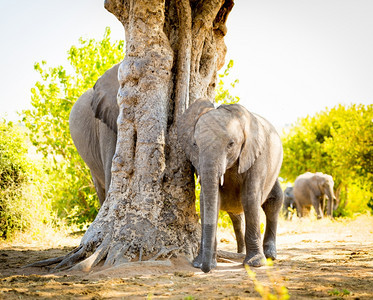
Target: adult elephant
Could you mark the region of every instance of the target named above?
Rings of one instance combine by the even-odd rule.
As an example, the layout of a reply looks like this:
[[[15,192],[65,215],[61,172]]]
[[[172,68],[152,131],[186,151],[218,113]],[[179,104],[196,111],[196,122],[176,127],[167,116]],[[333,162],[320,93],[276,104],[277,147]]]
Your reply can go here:
[[[244,264],[257,267],[263,265],[265,257],[276,259],[276,235],[278,215],[281,208],[283,197],[282,190],[277,179],[281,167],[283,151],[280,138],[272,125],[261,117],[249,112],[242,106],[237,104],[229,105],[223,105],[215,109],[213,104],[207,100],[201,99],[194,102],[183,115],[178,124],[178,135],[181,145],[200,178],[201,184],[200,204],[201,208],[202,233],[201,244],[198,256],[194,260],[193,265],[200,268],[205,272],[216,266],[216,233],[219,208],[228,212],[232,219],[236,235],[237,241],[243,241],[246,246],[246,256],[244,260]],[[260,206],[264,210],[267,223],[263,243],[261,242],[260,223]],[[243,212],[245,221],[245,236],[243,237],[242,222]]]
[[[284,190],[284,197],[283,210],[283,214],[287,220],[290,216],[290,212],[289,208],[292,209],[296,208],[295,207],[295,202],[293,190],[293,187],[289,186]]]
[[[314,173],[307,172],[297,177],[294,183],[294,192],[295,202],[297,210],[298,216],[303,217],[305,209],[309,210],[312,205],[316,212],[318,219],[322,218],[326,200],[327,202],[327,215],[331,217],[333,216],[333,206],[336,201],[336,198],[333,191],[334,183],[332,176],[325,174],[320,172]]]
[[[117,64],[103,74],[97,81],[94,86],[83,94],[75,103],[70,113],[69,121],[70,133],[78,152],[90,169],[95,188],[101,205],[103,204],[111,181],[111,167],[116,145],[117,137],[117,119],[119,112],[119,108],[116,101],[119,85],[117,77],[119,64]]]

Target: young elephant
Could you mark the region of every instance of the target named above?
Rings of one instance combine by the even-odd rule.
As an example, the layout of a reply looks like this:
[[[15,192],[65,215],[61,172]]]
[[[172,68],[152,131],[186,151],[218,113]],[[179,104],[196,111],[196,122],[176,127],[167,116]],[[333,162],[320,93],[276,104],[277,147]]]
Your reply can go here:
[[[309,210],[310,207],[313,206],[316,212],[318,219],[322,218],[325,205],[325,201],[327,201],[327,215],[331,217],[333,216],[333,207],[336,200],[333,189],[334,183],[332,176],[325,174],[320,172],[314,173],[307,172],[297,177],[294,183],[294,194],[297,211],[299,217],[303,217],[305,208]]]
[[[119,112],[119,108],[117,104],[116,97],[119,86],[117,78],[118,68],[119,65],[115,65],[101,76],[97,81],[94,87],[85,92],[75,103],[70,113],[69,121],[70,133],[77,149],[80,155],[90,169],[95,188],[101,205],[103,204],[111,181],[111,167],[116,145],[117,137],[117,125],[116,123]]]
[[[289,208],[294,209],[295,207],[295,202],[294,198],[293,187],[289,186],[285,189],[284,194],[283,213],[283,214],[287,220],[290,216],[290,213]]]
[[[260,116],[250,113],[242,106],[237,104],[229,105],[223,105],[215,109],[212,103],[204,99],[200,99],[191,105],[181,118],[178,125],[178,136],[182,146],[188,158],[192,163],[201,181],[200,203],[201,207],[202,235],[200,250],[192,265],[206,272],[216,266],[216,233],[219,208],[228,212],[232,219],[238,243],[238,250],[246,244],[246,256],[244,260],[244,264],[257,267],[263,265],[265,257],[276,259],[276,239],[277,221],[283,198],[283,194],[277,179],[282,161],[282,148],[281,141],[273,126]],[[263,243],[261,242],[260,223],[260,206],[264,210],[267,223]],[[245,237],[243,237],[241,218],[243,213],[245,221]]]

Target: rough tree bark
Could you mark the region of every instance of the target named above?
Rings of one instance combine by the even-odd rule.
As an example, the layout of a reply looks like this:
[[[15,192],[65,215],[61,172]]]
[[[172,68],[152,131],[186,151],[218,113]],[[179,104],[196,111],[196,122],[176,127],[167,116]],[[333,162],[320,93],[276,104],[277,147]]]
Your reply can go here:
[[[73,267],[75,269],[87,271],[102,261],[108,266],[130,261],[152,260],[180,253],[192,259],[197,253],[200,234],[200,227],[195,211],[194,180],[191,167],[177,143],[176,128],[177,119],[193,101],[200,97],[207,97],[213,102],[217,70],[223,66],[226,50],[224,39],[227,30],[225,24],[228,15],[234,4],[232,0],[105,0],[105,8],[116,16],[125,28],[126,55],[120,67],[118,76],[120,84],[118,95],[120,114],[118,118],[118,136],[116,153],[113,159],[111,186],[108,195],[95,220],[91,225],[82,239],[80,246],[65,257],[54,259],[53,263],[59,262],[57,268]]]

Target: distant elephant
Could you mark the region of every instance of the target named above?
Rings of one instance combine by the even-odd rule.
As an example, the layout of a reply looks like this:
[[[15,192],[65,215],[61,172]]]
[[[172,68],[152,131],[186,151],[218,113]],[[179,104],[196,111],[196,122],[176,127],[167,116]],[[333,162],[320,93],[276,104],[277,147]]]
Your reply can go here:
[[[76,102],[71,110],[69,119],[70,133],[78,152],[90,169],[95,188],[101,205],[103,204],[111,182],[111,167],[116,145],[117,137],[117,119],[119,112],[119,108],[117,104],[117,94],[119,86],[117,76],[119,63],[106,72],[98,79],[93,88],[85,92]]]
[[[301,217],[304,215],[304,209],[310,210],[309,209],[312,205],[316,212],[318,219],[322,218],[326,200],[327,202],[327,215],[331,217],[333,216],[333,206],[336,202],[336,198],[333,191],[334,183],[332,176],[325,174],[320,172],[314,173],[307,172],[297,177],[294,183],[294,192],[295,200],[298,216]]]
[[[293,190],[293,187],[289,186],[285,189],[284,194],[283,213],[286,219],[290,217],[290,213],[289,208],[294,209],[295,207],[295,202]]]
[[[246,244],[246,256],[244,260],[244,264],[258,267],[263,265],[265,257],[276,259],[276,238],[277,222],[283,199],[283,193],[277,178],[281,167],[283,151],[281,141],[274,127],[263,118],[248,111],[240,104],[222,105],[215,109],[213,104],[204,98],[194,102],[181,117],[178,126],[178,137],[181,145],[199,177],[201,182],[200,205],[202,228],[201,244],[198,256],[194,260],[193,265],[207,272],[216,266],[216,233],[219,208],[229,213],[233,222],[239,253]],[[260,224],[260,206],[264,210],[267,222],[263,245],[261,241]],[[243,236],[243,216],[245,220],[245,236]]]

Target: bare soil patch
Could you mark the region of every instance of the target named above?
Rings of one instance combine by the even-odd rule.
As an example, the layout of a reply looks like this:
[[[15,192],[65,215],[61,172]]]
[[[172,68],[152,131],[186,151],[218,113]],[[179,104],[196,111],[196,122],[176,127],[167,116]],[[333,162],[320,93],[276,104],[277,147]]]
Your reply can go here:
[[[207,274],[193,268],[185,259],[179,258],[164,263],[134,263],[106,270],[98,268],[89,273],[65,272],[52,273],[46,268],[22,268],[25,264],[48,258],[64,255],[79,244],[80,236],[46,245],[41,242],[30,244],[0,244],[0,299],[153,299],[261,299],[241,262],[219,262],[217,268]],[[286,286],[292,299],[316,298],[331,299],[373,299],[373,216],[360,216],[353,220],[336,220],[307,218],[290,221],[281,220],[278,230],[278,260],[271,266],[253,269],[259,282],[272,289],[277,286]],[[227,230],[219,233],[219,249],[234,251],[235,243],[232,232]]]

